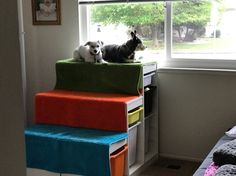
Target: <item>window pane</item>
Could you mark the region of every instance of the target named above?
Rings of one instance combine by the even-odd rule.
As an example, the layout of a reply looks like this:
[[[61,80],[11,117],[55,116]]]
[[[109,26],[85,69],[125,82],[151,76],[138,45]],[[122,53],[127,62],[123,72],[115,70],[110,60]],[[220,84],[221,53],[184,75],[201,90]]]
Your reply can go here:
[[[183,1],[173,2],[173,14],[172,18],[173,26],[172,32],[173,31],[173,51],[172,58],[186,58],[209,59],[236,59],[236,45],[235,41],[236,37],[236,22],[234,19],[236,16],[236,0],[192,0],[190,1]]]
[[[147,49],[141,53],[136,52],[136,56],[142,55],[148,55],[148,57],[153,57],[157,58],[157,54],[164,54],[164,2],[160,2],[156,3],[123,3],[107,5],[90,5],[90,29],[89,40],[96,40],[98,39],[104,41],[104,44],[122,44],[126,42],[130,37],[130,33],[132,30],[136,30],[139,37],[147,47]]]

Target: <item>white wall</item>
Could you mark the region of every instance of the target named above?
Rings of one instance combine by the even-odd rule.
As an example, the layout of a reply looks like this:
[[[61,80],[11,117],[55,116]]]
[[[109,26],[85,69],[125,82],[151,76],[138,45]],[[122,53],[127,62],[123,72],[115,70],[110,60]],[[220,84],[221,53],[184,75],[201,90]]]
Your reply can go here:
[[[159,110],[160,152],[163,156],[167,156],[180,158],[184,158],[192,160],[202,160],[216,142],[224,133],[224,131],[233,125],[236,125],[236,73],[197,71],[176,71],[160,70],[158,75],[159,85]]]
[[[26,63],[27,85],[27,111],[28,123],[31,125],[34,114],[34,96],[36,92],[41,91],[50,90],[54,88],[55,84],[56,75],[55,74],[55,64],[57,60],[68,58],[72,56],[73,49],[78,45],[79,38],[78,25],[78,19],[77,0],[61,0],[61,25],[53,25],[49,26],[45,25],[37,26],[32,25],[32,17],[31,0],[23,0],[23,6],[25,37]]]
[[[18,24],[17,1],[0,1],[0,69],[0,176],[25,176],[26,174],[25,154],[24,137],[24,119],[25,117],[23,103],[23,98],[21,70],[20,45],[19,46]]]

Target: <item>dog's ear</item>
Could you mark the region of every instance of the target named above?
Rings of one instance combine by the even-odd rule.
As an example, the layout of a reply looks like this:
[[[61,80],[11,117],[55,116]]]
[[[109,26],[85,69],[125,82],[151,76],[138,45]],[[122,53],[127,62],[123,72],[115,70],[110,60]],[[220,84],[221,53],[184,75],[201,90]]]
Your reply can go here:
[[[105,45],[104,44],[104,42],[99,40],[96,42],[100,43],[101,46]]]
[[[91,45],[91,42],[87,42],[84,46]]]
[[[134,38],[135,35],[133,31],[130,33],[132,38]]]
[[[134,40],[136,36],[136,29],[133,33],[133,31],[131,32],[131,36]]]

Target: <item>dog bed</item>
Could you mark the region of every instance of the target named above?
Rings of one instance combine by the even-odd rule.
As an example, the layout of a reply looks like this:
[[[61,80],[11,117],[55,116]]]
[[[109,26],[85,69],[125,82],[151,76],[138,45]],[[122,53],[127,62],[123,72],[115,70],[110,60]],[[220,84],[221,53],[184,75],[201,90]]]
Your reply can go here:
[[[228,135],[223,135],[217,142],[215,145],[208,154],[204,160],[196,171],[193,175],[194,176],[203,176],[206,171],[206,169],[210,166],[213,161],[213,154],[216,150],[217,148],[223,144],[233,140],[233,138],[226,136]]]
[[[216,171],[216,170],[220,167],[214,164],[216,163],[212,162],[207,168],[204,174],[204,176],[214,176],[214,175]]]
[[[220,167],[216,170],[216,172],[214,176],[235,176],[236,174],[236,165],[232,165],[229,164],[225,165],[224,165]]]
[[[236,162],[236,139],[233,140],[228,142],[224,144],[223,144],[216,149],[213,154],[213,160],[216,165],[220,166],[226,164],[234,164],[235,166]]]

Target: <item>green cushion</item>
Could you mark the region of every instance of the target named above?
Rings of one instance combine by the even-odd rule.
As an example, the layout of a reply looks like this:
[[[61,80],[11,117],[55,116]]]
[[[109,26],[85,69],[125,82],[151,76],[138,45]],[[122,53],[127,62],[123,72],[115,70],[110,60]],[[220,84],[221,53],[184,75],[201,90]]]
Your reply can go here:
[[[56,84],[55,89],[71,90],[78,91],[100,92],[107,93],[117,93],[137,95],[141,94],[142,82],[142,63],[109,63],[105,64],[97,63],[93,63],[77,62],[70,59],[65,59],[57,61],[56,66]]]

